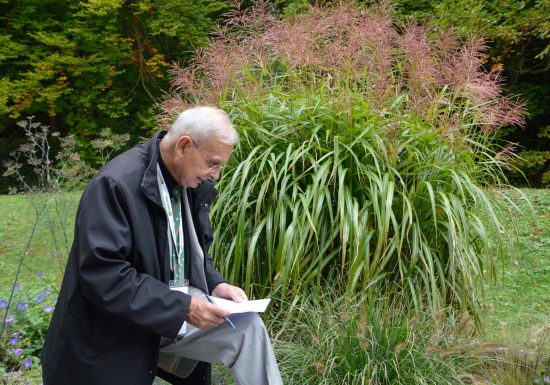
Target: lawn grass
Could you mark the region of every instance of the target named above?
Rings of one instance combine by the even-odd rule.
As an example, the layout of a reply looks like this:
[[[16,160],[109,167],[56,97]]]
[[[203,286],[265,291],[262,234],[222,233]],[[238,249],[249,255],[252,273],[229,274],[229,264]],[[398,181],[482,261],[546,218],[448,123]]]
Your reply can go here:
[[[21,258],[28,242],[29,246],[22,261],[18,283],[21,287],[28,286],[49,286],[52,290],[57,291],[60,285],[65,262],[72,238],[72,230],[74,222],[74,216],[80,193],[65,193],[47,196],[40,194],[31,196],[19,195],[0,195],[0,215],[3,219],[0,223],[0,276],[2,280],[0,286],[0,296],[4,296],[12,288]],[[48,210],[41,211],[48,199]],[[34,234],[32,234],[35,221],[37,226]]]
[[[497,284],[487,286],[487,311],[484,322],[486,334],[483,340],[516,347],[533,349],[543,336],[543,330],[550,327],[550,190],[521,190],[529,200],[531,205],[516,192],[509,193],[525,215],[503,219],[509,229],[517,235],[509,246],[508,258],[500,263]],[[57,207],[41,215],[37,228],[23,262],[19,279],[20,290],[15,292],[14,303],[19,294],[40,287],[48,286],[55,290],[59,286],[62,275],[62,266],[66,253],[67,244],[72,238],[73,217],[80,194],[64,194],[58,196]],[[0,195],[0,278],[0,298],[7,299],[13,285],[20,258],[31,233],[37,212],[46,197],[33,197]],[[55,232],[57,242],[52,241],[51,222],[61,218],[67,239],[60,230]],[[32,384],[40,384],[39,368],[35,365],[25,377]]]
[[[523,214],[513,218],[505,218],[504,222],[510,230],[517,234],[508,246],[508,258],[500,263],[496,285],[487,285],[487,313],[485,319],[486,340],[506,343],[518,348],[533,347],[550,328],[550,189],[523,189],[527,201],[516,192],[510,192],[510,195]],[[545,346],[550,350],[550,342]]]

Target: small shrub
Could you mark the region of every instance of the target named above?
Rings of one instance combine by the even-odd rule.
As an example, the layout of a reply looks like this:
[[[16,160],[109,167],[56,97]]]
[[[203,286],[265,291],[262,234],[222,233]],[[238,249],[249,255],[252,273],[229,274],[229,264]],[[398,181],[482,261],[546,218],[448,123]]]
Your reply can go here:
[[[10,154],[11,159],[3,162],[4,170],[3,176],[15,178],[15,184],[10,189],[11,193],[56,192],[63,190],[73,190],[82,186],[83,182],[92,174],[92,169],[81,162],[77,150],[77,144],[73,137],[62,138],[58,132],[50,132],[49,127],[38,122],[34,122],[32,116],[17,123],[24,131],[28,141],[20,146],[17,150]]]

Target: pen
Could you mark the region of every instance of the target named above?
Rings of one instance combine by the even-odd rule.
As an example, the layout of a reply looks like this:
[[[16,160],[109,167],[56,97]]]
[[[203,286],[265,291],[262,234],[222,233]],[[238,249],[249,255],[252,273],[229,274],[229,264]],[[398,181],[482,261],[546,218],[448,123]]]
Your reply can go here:
[[[231,320],[227,317],[224,317],[224,320],[234,329],[236,329],[234,325]],[[209,295],[205,294],[206,299],[212,304],[217,305],[214,301]]]

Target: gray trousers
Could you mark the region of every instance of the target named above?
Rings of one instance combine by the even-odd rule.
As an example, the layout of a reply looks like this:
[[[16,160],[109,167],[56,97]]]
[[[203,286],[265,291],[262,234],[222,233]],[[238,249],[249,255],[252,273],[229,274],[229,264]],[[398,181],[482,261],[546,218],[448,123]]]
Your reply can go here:
[[[176,341],[160,349],[158,366],[164,370],[183,378],[189,375],[195,366],[197,361],[216,362],[221,362],[231,370],[233,379],[237,385],[282,385],[282,381],[273,351],[269,336],[262,320],[256,313],[231,314],[230,318],[236,329],[232,328],[225,322],[217,327],[209,329],[199,329],[189,324],[187,326],[187,332],[184,336],[180,336]],[[198,289],[190,287],[189,294],[204,297],[204,293]]]

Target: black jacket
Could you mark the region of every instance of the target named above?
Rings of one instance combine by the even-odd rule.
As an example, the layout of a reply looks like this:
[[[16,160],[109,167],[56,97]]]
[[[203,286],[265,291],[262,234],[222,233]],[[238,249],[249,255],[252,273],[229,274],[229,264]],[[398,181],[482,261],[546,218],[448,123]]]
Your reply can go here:
[[[112,160],[93,179],[83,193],[76,216],[74,239],[57,304],[44,345],[42,360],[44,385],[91,385],[152,384],[156,371],[160,336],[175,338],[187,314],[191,297],[179,292],[170,291],[167,285],[170,275],[167,219],[163,209],[157,183],[158,140],[165,132],[158,132],[149,142],[135,147]],[[195,189],[188,189],[188,195],[197,235],[205,257],[199,261],[204,268],[208,292],[224,279],[214,268],[206,250],[213,240],[209,217],[209,206],[217,193],[212,184],[206,181]],[[190,255],[193,264],[196,256]]]

